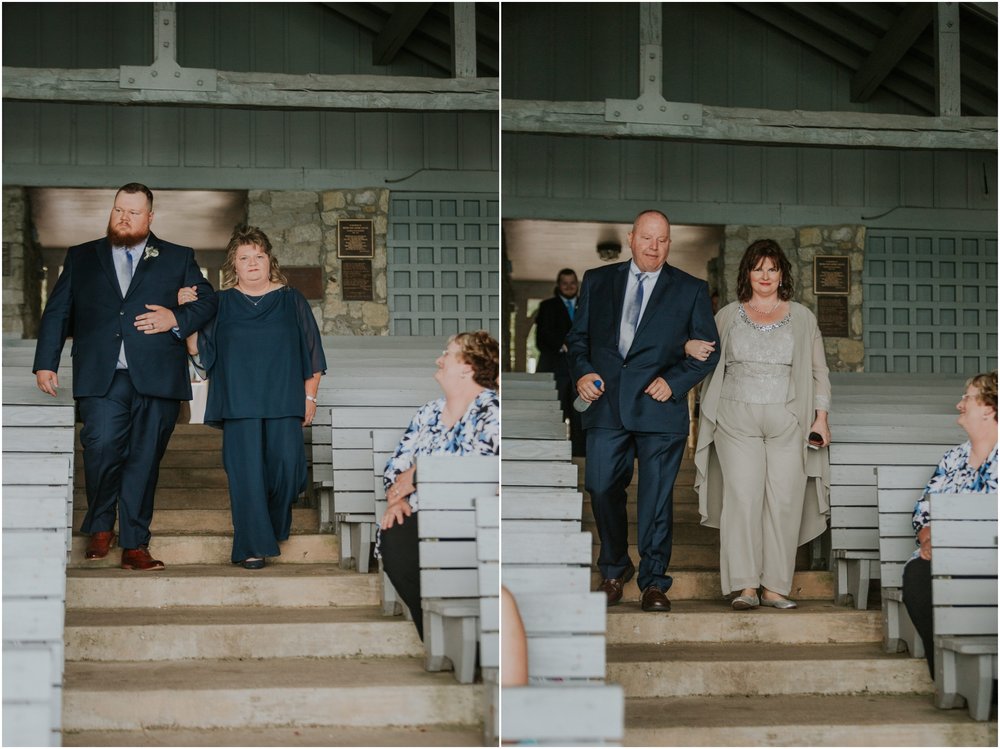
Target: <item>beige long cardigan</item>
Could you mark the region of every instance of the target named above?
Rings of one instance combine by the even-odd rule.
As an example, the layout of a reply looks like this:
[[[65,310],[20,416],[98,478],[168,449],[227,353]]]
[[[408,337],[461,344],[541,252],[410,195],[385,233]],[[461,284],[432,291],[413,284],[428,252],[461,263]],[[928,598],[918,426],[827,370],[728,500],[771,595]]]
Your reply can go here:
[[[831,389],[823,344],[815,316],[809,309],[796,302],[791,302],[791,322],[794,344],[793,361],[786,406],[797,418],[804,438],[801,447],[803,469],[807,477],[798,541],[800,545],[818,536],[825,530],[829,513],[830,466],[828,448],[809,450],[805,438],[815,418],[814,398],[818,394],[830,398]],[[734,317],[738,314],[739,302],[732,302],[717,313],[716,322],[722,339],[719,343],[720,359],[714,372],[703,382],[699,428],[695,460],[696,469],[695,488],[698,493],[701,525],[719,528],[724,491],[723,477],[714,441],[718,408],[726,364],[726,338]]]

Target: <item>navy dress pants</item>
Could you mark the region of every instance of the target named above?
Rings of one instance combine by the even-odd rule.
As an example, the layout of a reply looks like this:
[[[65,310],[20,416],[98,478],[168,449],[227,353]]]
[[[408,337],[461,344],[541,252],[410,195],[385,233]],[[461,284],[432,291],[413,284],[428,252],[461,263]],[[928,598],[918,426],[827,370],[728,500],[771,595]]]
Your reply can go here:
[[[235,564],[251,557],[259,558],[280,555],[278,543],[287,539],[290,532],[293,503],[305,488],[307,473],[301,417],[285,417],[272,419],[232,419],[223,421],[223,461],[228,479],[234,535],[231,559]]]
[[[419,553],[418,512],[414,512],[411,516],[404,518],[402,524],[394,524],[391,528],[381,530],[379,551],[384,570],[398,594],[409,610],[421,640],[423,640],[423,623],[421,599]]]
[[[120,370],[114,375],[108,394],[100,397],[83,397],[78,399],[79,412],[83,425],[81,436],[88,507],[81,529],[84,534],[113,530],[117,510],[119,543],[122,548],[133,549],[148,545],[159,466],[178,417],[179,401],[143,395],[136,391],[127,370]]]
[[[632,480],[634,461],[638,459],[639,480],[637,501],[638,549],[640,557],[637,580],[640,590],[653,586],[663,591],[670,589],[673,580],[667,573],[672,552],[673,488],[686,445],[687,434],[629,432],[623,429],[591,428],[587,430],[587,457],[585,473],[585,487],[590,495],[601,545],[598,563],[603,578],[620,578],[629,564],[628,544],[627,489]]]

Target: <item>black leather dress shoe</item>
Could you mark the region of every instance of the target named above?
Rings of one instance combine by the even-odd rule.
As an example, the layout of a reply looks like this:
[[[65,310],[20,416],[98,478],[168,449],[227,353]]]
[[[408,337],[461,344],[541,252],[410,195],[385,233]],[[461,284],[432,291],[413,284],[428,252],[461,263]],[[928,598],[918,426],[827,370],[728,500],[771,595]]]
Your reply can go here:
[[[651,586],[643,591],[641,597],[641,607],[643,611],[658,611],[669,612],[671,609],[671,605],[667,597],[665,592],[655,587]]]
[[[624,585],[635,575],[635,568],[630,559],[628,565],[620,578],[609,578],[603,579],[598,589],[607,595],[607,605],[612,606],[618,604],[622,598]]]
[[[265,568],[265,561],[264,557],[259,559],[248,559],[244,560],[241,564],[244,569],[251,570],[257,570]]]

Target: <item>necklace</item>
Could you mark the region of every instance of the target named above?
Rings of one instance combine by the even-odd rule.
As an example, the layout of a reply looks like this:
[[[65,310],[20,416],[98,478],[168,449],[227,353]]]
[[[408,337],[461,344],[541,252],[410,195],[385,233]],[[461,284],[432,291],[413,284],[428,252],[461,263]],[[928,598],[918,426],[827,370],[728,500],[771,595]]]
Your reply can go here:
[[[253,307],[257,307],[259,304],[270,291],[269,287],[265,292],[254,300],[251,296],[247,295],[244,291],[237,286],[236,288]]]
[[[781,302],[779,298],[769,310],[763,310],[759,308],[750,301],[746,303],[750,308],[762,315],[771,315]]]

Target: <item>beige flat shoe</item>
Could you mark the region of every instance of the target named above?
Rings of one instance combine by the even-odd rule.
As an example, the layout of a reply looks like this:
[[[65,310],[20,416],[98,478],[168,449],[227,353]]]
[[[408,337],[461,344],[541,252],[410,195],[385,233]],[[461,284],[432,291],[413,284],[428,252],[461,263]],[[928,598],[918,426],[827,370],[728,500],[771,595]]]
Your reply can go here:
[[[752,595],[741,595],[733,599],[731,603],[733,610],[749,610],[758,608],[761,602],[758,596],[756,594]]]
[[[760,601],[760,606],[771,607],[778,609],[793,609],[797,608],[797,604],[790,600],[782,598],[780,599],[766,599],[762,598]]]

